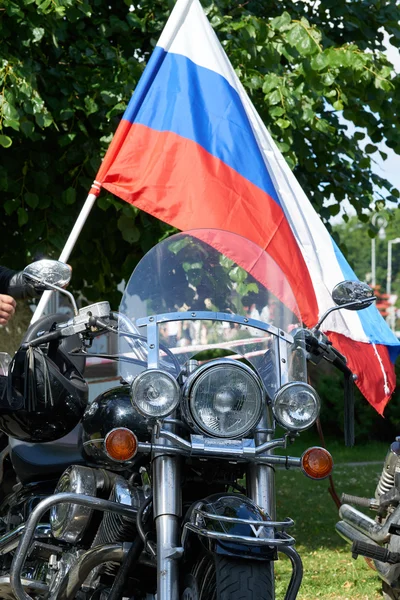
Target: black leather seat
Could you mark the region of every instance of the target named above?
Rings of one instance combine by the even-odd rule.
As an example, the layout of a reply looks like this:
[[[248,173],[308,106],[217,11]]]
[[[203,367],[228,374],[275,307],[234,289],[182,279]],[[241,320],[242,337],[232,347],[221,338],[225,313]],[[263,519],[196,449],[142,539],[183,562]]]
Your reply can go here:
[[[11,461],[18,477],[22,483],[27,483],[59,477],[66,468],[72,464],[86,464],[79,449],[79,441],[81,433],[81,426],[80,424],[67,435],[54,442],[42,443],[43,444],[23,442],[11,437],[9,439]]]

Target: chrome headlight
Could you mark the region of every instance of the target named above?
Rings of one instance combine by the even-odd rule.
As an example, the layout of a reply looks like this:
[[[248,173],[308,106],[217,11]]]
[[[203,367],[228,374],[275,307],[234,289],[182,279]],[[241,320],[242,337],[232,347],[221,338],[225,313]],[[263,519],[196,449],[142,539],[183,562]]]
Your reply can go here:
[[[184,409],[186,419],[191,426],[196,426],[200,432],[214,437],[231,438],[243,437],[256,426],[260,419],[263,405],[264,395],[262,384],[254,371],[245,365],[232,359],[219,359],[209,362],[192,373],[185,384],[184,393]]]
[[[307,429],[312,426],[318,417],[320,410],[320,400],[315,390],[308,384],[301,382],[292,382],[281,387],[275,395],[272,406],[273,412],[277,422],[286,429],[292,431],[302,431]]]
[[[136,377],[131,386],[131,402],[144,417],[157,418],[165,417],[173,412],[179,403],[181,394],[179,385],[174,377],[168,373],[157,369],[152,369],[143,372]]]
[[[92,515],[92,509],[75,504],[63,503],[52,507],[50,511],[50,523],[53,536],[57,539],[71,543],[75,543],[81,540]],[[95,471],[87,467],[74,465],[67,468],[62,475],[56,487],[55,493],[66,492],[96,496],[97,486]]]

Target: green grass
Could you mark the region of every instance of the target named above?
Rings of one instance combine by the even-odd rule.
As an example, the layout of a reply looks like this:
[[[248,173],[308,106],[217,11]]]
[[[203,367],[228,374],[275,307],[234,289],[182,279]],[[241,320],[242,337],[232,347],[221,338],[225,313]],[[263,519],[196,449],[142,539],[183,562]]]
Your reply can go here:
[[[335,524],[338,520],[338,511],[328,491],[329,481],[318,482],[309,479],[298,471],[287,471],[279,469],[276,475],[277,505],[277,518],[292,517],[295,521],[295,527],[291,530],[296,540],[296,547],[302,557],[304,568],[304,577],[298,600],[313,600],[320,598],[327,600],[373,600],[381,598],[380,590],[381,586],[380,580],[374,571],[370,569],[362,558],[352,559],[349,545],[342,540],[335,531]],[[388,444],[375,443],[350,449],[345,448],[341,442],[327,443],[336,463],[334,474],[334,482],[339,497],[342,492],[363,496],[373,496],[381,471]],[[277,600],[283,599],[291,574],[290,561],[281,555],[275,566],[277,585]],[[288,453],[298,456],[307,445],[302,448],[302,444],[295,443]],[[379,461],[379,464],[350,466],[346,463],[363,463],[368,461]]]

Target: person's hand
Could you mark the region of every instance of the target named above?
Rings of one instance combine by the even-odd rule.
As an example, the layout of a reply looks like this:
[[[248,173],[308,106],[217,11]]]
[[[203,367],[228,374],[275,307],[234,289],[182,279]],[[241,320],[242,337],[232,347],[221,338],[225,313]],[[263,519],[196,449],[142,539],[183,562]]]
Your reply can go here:
[[[11,296],[0,294],[0,325],[6,325],[9,320],[15,313],[16,301]]]

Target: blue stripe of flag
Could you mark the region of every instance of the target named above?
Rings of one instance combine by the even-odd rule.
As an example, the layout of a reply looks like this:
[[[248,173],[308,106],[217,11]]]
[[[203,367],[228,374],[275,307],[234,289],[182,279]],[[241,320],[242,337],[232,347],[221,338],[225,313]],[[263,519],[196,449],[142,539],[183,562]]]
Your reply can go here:
[[[165,52],[161,47],[156,47],[122,119],[145,125],[159,131],[170,131],[199,144],[207,151],[264,191],[280,205],[279,200],[240,97],[224,77],[213,71],[197,65],[192,61],[181,55]]]

